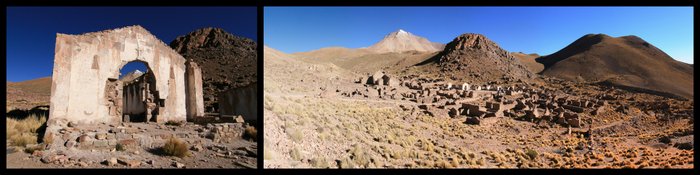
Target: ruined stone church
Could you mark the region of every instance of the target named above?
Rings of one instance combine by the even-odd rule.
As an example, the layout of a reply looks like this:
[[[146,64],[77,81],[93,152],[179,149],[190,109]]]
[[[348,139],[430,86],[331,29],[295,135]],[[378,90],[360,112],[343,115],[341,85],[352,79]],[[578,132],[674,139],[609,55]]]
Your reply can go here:
[[[204,116],[201,69],[193,61],[187,60],[141,26],[136,25],[127,27],[79,35],[57,34],[50,103],[49,124],[56,120],[85,124],[104,123],[118,123],[124,121],[134,121],[138,118],[144,121],[158,122],[175,121],[184,121]],[[120,81],[120,70],[124,65],[131,62],[141,62],[147,65],[148,69],[143,75],[127,82]]]

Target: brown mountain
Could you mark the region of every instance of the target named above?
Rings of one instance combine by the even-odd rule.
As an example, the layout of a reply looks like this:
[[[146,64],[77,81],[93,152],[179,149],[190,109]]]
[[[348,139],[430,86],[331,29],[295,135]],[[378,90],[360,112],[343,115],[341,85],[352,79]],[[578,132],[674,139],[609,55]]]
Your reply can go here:
[[[51,77],[45,77],[36,79],[19,82],[7,82],[7,95],[6,93],[7,110],[16,109],[30,109],[37,106],[49,105],[52,84]]]
[[[218,107],[218,93],[226,89],[242,87],[257,81],[257,46],[256,42],[250,39],[233,35],[219,28],[202,28],[194,31],[186,35],[180,36],[170,43],[171,47],[187,59],[193,59],[200,67],[202,71],[205,109],[208,112],[216,112]]]
[[[545,65],[545,69],[542,74],[570,80],[586,82],[596,82],[615,85],[622,87],[627,87],[635,89],[650,90],[654,92],[670,93],[686,97],[693,97],[693,66],[675,60],[665,53],[651,44],[636,36],[611,37],[603,34],[589,34],[580,38],[561,50],[553,54],[538,58],[537,61]]]
[[[479,34],[467,33],[459,36],[445,46],[445,49],[433,59],[438,63],[441,74],[449,76],[455,79],[462,79],[474,82],[507,81],[527,80],[536,76],[524,65],[509,52],[501,48],[494,42],[490,40],[483,35]]]

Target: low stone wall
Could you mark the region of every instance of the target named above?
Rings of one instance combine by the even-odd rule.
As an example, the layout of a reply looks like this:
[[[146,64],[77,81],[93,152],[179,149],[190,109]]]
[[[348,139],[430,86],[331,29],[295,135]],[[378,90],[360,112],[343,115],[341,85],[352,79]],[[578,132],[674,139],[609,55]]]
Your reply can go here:
[[[183,139],[196,138],[203,138],[210,139],[216,143],[230,143],[237,140],[240,140],[245,129],[244,123],[217,123],[215,124],[207,124],[206,127],[191,131],[176,131],[175,126],[158,125],[155,129],[150,129],[138,127],[132,127],[128,124],[81,127],[77,127],[69,125],[58,129],[54,128],[54,132],[48,132],[44,139],[51,139],[51,149],[81,149],[85,150],[98,149],[105,149],[110,150],[116,148],[118,144],[127,150],[139,150],[136,148],[143,148],[148,149],[160,147],[171,137],[175,137]]]
[[[219,143],[229,143],[234,140],[239,138],[242,137],[245,128],[243,124],[244,123],[220,123],[218,124],[208,124],[206,128],[207,128],[208,132],[204,132],[208,134],[207,135],[206,137],[212,139],[214,142]]]

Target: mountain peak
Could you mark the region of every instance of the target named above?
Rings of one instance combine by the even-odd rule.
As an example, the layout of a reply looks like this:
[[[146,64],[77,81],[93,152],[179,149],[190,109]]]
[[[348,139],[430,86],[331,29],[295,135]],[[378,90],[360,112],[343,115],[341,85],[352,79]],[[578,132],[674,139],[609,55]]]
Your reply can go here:
[[[401,29],[398,30],[393,32],[392,32],[385,36],[385,38],[402,38],[408,37],[412,37],[416,36],[412,34]]]
[[[194,50],[200,48],[209,48],[213,47],[232,48],[243,45],[248,45],[256,43],[250,39],[237,36],[231,34],[227,32],[222,28],[210,27],[205,28],[201,28],[182,36],[177,37],[175,40],[170,43],[170,47],[179,52],[186,52],[190,50]]]
[[[531,78],[535,75],[531,72],[509,52],[501,48],[494,42],[483,35],[472,33],[466,33],[457,37],[452,41],[446,45],[444,50],[440,54],[437,60],[439,66],[442,72],[446,75],[463,78],[472,82],[486,82],[494,80],[501,80],[510,81],[520,79],[522,80]]]
[[[409,33],[401,29],[400,29],[396,32],[399,34],[407,34]]]
[[[433,52],[442,50],[444,48],[444,44],[437,43],[431,42],[425,38],[411,34],[412,33],[407,32],[402,29],[398,29],[398,30],[390,33],[384,37],[385,38],[368,48],[369,50],[380,53],[395,52],[415,51],[424,52]]]
[[[470,33],[466,33],[457,37],[451,42],[447,44],[446,49],[448,51],[458,50],[479,49],[483,49],[491,51],[492,50],[501,50],[499,46],[494,42],[490,40],[482,34]]]
[[[144,74],[144,73],[137,69],[124,75],[120,78],[121,81],[127,83],[132,81],[138,77],[139,77]]]

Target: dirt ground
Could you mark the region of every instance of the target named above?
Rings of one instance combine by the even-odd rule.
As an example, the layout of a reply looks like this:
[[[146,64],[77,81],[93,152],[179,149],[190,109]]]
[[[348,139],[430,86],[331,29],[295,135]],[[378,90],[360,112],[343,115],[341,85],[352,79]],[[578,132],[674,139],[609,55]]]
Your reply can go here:
[[[331,64],[308,62],[269,48],[265,48],[264,90],[264,168],[271,168],[592,168],[693,168],[693,150],[680,145],[693,144],[693,101],[684,101],[607,87],[539,78],[539,84],[530,88],[542,86],[546,88],[557,89],[569,96],[584,98],[606,95],[617,95],[617,99],[609,101],[610,106],[595,116],[585,114],[586,127],[570,128],[554,123],[525,121],[509,117],[492,117],[483,119],[479,125],[470,125],[465,123],[466,116],[449,117],[441,115],[429,115],[424,112],[407,109],[407,106],[418,106],[423,103],[400,99],[354,96],[349,97],[340,94],[369,88],[365,85],[354,83],[356,78],[362,76]],[[653,106],[662,103],[671,106],[661,109]],[[615,110],[621,106],[629,107],[624,112]],[[474,100],[474,104],[484,104],[483,100]],[[445,109],[437,109],[436,113],[447,113]]]
[[[75,127],[81,132],[86,134],[93,131],[107,131],[118,128],[128,130],[124,133],[132,131],[139,135],[144,134],[149,135],[148,139],[151,144],[119,151],[113,146],[99,147],[80,147],[68,148],[64,147],[38,151],[33,155],[25,152],[23,148],[10,145],[8,139],[7,160],[7,168],[146,168],[150,169],[171,168],[255,168],[257,164],[257,143],[240,138],[233,138],[228,142],[216,142],[206,136],[209,130],[205,125],[188,123],[181,126],[170,126],[162,124],[148,123],[127,123],[122,125],[104,125],[82,126]],[[191,156],[180,158],[163,154],[160,149],[165,143],[165,139],[158,138],[162,136],[177,137],[187,143]],[[114,165],[109,165],[105,162],[112,158],[116,158],[118,163]],[[136,165],[129,166],[126,161],[130,161]],[[177,167],[175,163],[180,163],[183,167]],[[43,159],[52,161],[45,163]]]

